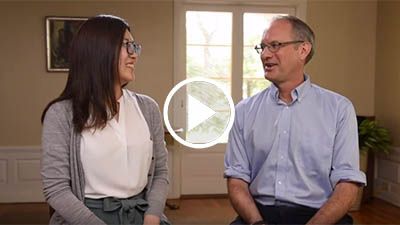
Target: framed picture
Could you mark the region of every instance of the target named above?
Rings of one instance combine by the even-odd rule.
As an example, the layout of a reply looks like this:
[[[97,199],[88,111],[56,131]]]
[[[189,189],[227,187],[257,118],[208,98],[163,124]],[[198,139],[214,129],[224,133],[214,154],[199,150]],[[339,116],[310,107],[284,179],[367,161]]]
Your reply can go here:
[[[52,72],[64,72],[69,70],[69,50],[72,43],[73,37],[78,30],[82,23],[88,19],[83,17],[46,17],[46,45],[47,67],[47,71]]]

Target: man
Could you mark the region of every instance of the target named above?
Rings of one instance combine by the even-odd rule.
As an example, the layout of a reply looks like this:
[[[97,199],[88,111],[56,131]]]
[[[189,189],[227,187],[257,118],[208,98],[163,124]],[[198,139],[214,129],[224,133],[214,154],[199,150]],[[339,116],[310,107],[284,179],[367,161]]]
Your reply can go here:
[[[266,79],[272,82],[271,86],[258,94],[239,103],[236,108],[236,118],[230,134],[225,157],[225,170],[224,175],[228,180],[228,190],[231,203],[239,216],[231,224],[353,224],[352,218],[346,213],[356,197],[359,185],[366,185],[365,175],[359,169],[359,156],[357,126],[355,111],[350,101],[341,95],[312,84],[309,76],[304,74],[304,65],[312,59],[314,44],[314,34],[307,24],[294,16],[283,16],[275,19],[264,33],[261,44],[255,48],[260,53]]]

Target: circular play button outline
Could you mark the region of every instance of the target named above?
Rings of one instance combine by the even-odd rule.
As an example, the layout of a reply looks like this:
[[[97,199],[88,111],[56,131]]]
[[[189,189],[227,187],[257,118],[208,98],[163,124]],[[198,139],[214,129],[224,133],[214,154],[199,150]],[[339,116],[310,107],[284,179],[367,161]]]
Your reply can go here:
[[[231,97],[217,82],[213,80],[200,77],[194,78],[189,78],[180,82],[172,88],[167,97],[164,104],[163,112],[164,116],[164,120],[166,127],[171,135],[176,140],[181,144],[187,147],[198,149],[211,147],[219,143],[229,132],[233,125],[235,114],[235,109],[233,101]],[[223,92],[225,96],[229,103],[230,109],[230,115],[228,124],[225,129],[222,135],[212,141],[207,143],[197,144],[186,141],[176,134],[175,130],[171,126],[168,116],[168,110],[169,104],[174,94],[182,87],[193,82],[204,82],[209,83],[215,86]]]

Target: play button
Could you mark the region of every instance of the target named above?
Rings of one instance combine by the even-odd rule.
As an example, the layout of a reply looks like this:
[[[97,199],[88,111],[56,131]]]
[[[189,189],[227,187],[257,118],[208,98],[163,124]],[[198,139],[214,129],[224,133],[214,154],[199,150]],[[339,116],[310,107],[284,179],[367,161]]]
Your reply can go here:
[[[198,100],[190,95],[188,95],[188,101],[189,105],[188,109],[188,130],[190,131],[194,128],[214,115],[216,112],[202,103]]]
[[[190,78],[179,83],[171,90],[166,99],[164,106],[164,119],[166,127],[173,138],[180,143],[188,147],[195,148],[206,148],[222,142],[226,141],[229,131],[233,125],[234,115],[234,107],[232,99],[226,92],[221,84],[213,80],[202,78]],[[176,129],[184,131],[177,134]],[[226,85],[225,89],[230,89]]]

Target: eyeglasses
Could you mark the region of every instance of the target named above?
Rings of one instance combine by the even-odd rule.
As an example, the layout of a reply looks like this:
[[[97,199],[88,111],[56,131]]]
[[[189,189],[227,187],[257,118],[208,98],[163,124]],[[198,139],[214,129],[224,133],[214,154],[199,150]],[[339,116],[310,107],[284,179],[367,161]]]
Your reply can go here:
[[[299,40],[295,40],[297,41],[279,42],[273,42],[269,44],[264,44],[262,43],[258,45],[256,45],[254,49],[256,50],[258,54],[262,54],[262,52],[266,49],[264,48],[268,48],[269,51],[273,53],[275,53],[282,47],[284,47],[291,44],[303,43],[305,41]]]
[[[141,46],[141,45],[132,41],[133,42],[129,42],[129,41],[127,42],[123,42],[123,45],[125,45],[127,52],[130,55],[132,55],[136,53],[139,57],[140,56],[142,47]]]

